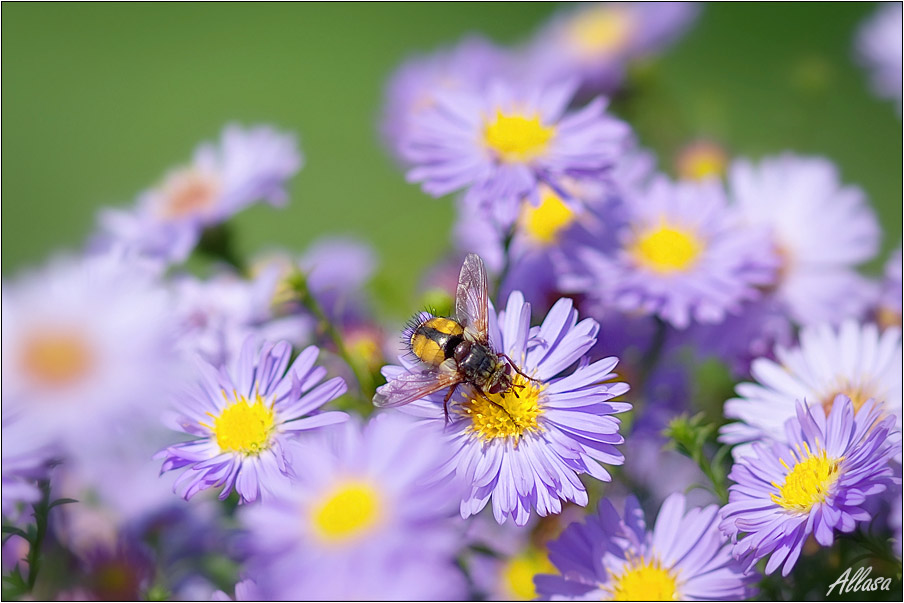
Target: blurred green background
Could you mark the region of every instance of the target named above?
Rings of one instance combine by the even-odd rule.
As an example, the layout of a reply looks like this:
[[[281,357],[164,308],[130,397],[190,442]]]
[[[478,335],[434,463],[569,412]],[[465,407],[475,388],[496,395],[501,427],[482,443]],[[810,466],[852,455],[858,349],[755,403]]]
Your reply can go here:
[[[93,229],[97,207],[131,203],[137,192],[153,184],[169,167],[187,160],[198,141],[214,138],[228,121],[271,123],[299,133],[307,164],[292,184],[292,204],[282,211],[257,206],[235,219],[240,250],[248,253],[278,245],[299,251],[324,233],[355,234],[371,242],[379,252],[382,267],[375,285],[384,304],[405,315],[420,272],[448,249],[453,210],[450,200],[433,200],[409,184],[381,147],[376,130],[384,81],[407,55],[454,43],[465,33],[480,32],[505,45],[520,42],[561,6],[553,4],[490,3],[486,4],[2,4],[2,269],[5,276],[45,260],[56,249],[78,249]],[[839,163],[845,182],[861,185],[869,195],[885,228],[881,257],[867,267],[875,273],[902,235],[901,122],[893,103],[873,97],[865,73],[853,59],[853,38],[858,24],[877,7],[872,4],[725,4],[706,5],[697,24],[660,58],[636,67],[629,99],[617,104],[668,170],[678,147],[692,137],[711,136],[737,153],[756,157],[786,150],[825,155]]]

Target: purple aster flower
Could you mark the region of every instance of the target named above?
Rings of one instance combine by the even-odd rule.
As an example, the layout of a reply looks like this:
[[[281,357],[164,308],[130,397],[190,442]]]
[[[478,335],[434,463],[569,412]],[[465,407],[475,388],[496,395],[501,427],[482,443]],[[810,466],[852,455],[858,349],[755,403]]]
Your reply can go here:
[[[556,16],[539,32],[526,50],[526,61],[530,66],[533,76],[541,81],[554,81],[564,78],[579,77],[585,89],[611,93],[621,84],[628,61],[659,50],[680,36],[694,21],[699,11],[699,5],[689,2],[600,2],[569,9]]]
[[[652,531],[647,530],[639,504],[633,496],[626,499],[624,514],[621,518],[610,501],[602,499],[597,514],[588,516],[585,523],[570,525],[559,539],[549,545],[550,559],[562,576],[539,576],[534,580],[543,599],[664,601],[679,600],[740,600],[752,597],[756,575],[745,575],[740,565],[731,556],[727,540],[719,533],[717,505],[687,509],[684,495],[676,493],[668,497],[662,505]]]
[[[869,521],[871,516],[862,506],[867,500],[886,489],[893,480],[889,461],[900,448],[900,435],[891,416],[883,416],[881,407],[867,400],[857,412],[849,397],[838,395],[828,416],[798,401],[795,417],[785,422],[786,442],[753,443],[753,455],[737,461],[728,477],[736,483],[729,488],[729,502],[723,509],[720,527],[733,541],[733,554],[752,568],[758,560],[770,556],[765,571],[768,575],[781,566],[783,576],[787,576],[795,564],[808,537],[812,534],[821,546],[832,546],[835,531],[852,532],[858,522]]]
[[[530,379],[515,375],[514,379],[519,395],[488,394],[488,398],[468,395],[463,387],[449,405],[450,419],[443,436],[450,456],[439,477],[449,474],[465,480],[469,490],[461,501],[460,512],[465,518],[482,510],[492,498],[493,515],[500,524],[511,516],[518,525],[526,524],[534,507],[541,516],[562,512],[562,499],[586,506],[589,497],[577,475],[585,473],[604,481],[612,479],[601,464],[618,465],[624,460],[616,445],[623,443],[616,414],[631,409],[631,404],[610,401],[628,391],[627,383],[611,382],[617,358],[607,358],[591,363],[584,356],[595,342],[599,326],[592,318],[579,321],[570,299],[559,299],[539,327],[530,328],[530,308],[519,291],[510,294],[506,309],[498,314],[490,310],[489,338],[496,351],[508,355]],[[401,409],[439,424],[444,424],[443,391],[405,406]],[[382,373],[389,381],[407,371],[420,370],[404,356],[401,366],[385,366]],[[573,371],[566,371],[577,363]]]
[[[743,302],[759,297],[758,287],[772,282],[776,262],[765,231],[755,228],[742,228],[732,210],[727,207],[722,189],[716,181],[674,183],[661,176],[652,182],[645,193],[626,203],[627,220],[617,235],[619,248],[612,253],[588,246],[579,253],[586,274],[583,292],[598,297],[623,312],[655,314],[678,328],[685,328],[692,323],[719,323],[730,313],[738,313]]]
[[[482,37],[466,37],[453,47],[442,49],[430,54],[415,56],[407,60],[392,75],[386,87],[381,129],[385,143],[398,157],[403,155],[402,149],[412,130],[412,120],[418,114],[434,106],[437,94],[443,91],[478,91],[493,78],[503,75],[510,69],[512,60],[505,51]]]
[[[828,322],[837,324],[847,317],[860,317],[875,294],[869,282],[854,270],[857,264],[872,259],[877,252],[880,232],[876,217],[860,188],[842,186],[836,167],[826,159],[785,154],[763,160],[757,166],[746,160],[737,160],[730,168],[728,180],[730,196],[745,225],[769,228],[773,247],[780,260],[778,280],[772,293],[794,321],[802,325]]]
[[[378,415],[362,427],[357,420],[320,432],[293,444],[292,452],[296,481],[281,483],[271,500],[243,510],[239,518],[247,530],[248,577],[255,580],[264,597],[280,600],[293,599],[459,599],[463,594],[463,578],[452,562],[461,541],[451,523],[459,494],[458,485],[453,480],[436,481],[436,475],[443,460],[437,435],[429,427],[416,425],[401,415]]]
[[[4,288],[2,302],[2,369],[4,414],[16,417],[16,429],[22,429],[33,446],[61,446],[61,454],[90,457],[100,444],[149,420],[163,395],[179,380],[181,360],[174,348],[176,325],[170,313],[168,295],[157,282],[158,273],[151,267],[113,250],[108,254],[82,258],[60,257],[45,268],[26,275]]]
[[[902,4],[895,2],[884,3],[861,25],[857,34],[856,47],[858,58],[870,71],[872,87],[879,96],[896,100],[900,114],[902,95]]]
[[[764,438],[783,441],[785,422],[795,416],[795,400],[801,400],[810,406],[821,407],[828,415],[838,395],[842,395],[851,400],[856,412],[868,399],[874,399],[883,411],[896,417],[897,427],[901,426],[902,402],[902,350],[900,330],[890,329],[880,332],[876,325],[846,321],[838,329],[825,325],[807,327],[801,330],[799,346],[775,349],[776,361],[763,358],[753,361],[751,374],[757,383],[741,383],[735,388],[739,397],[726,401],[724,409],[726,417],[743,421],[725,426],[722,431],[722,440],[733,444],[760,440]],[[736,457],[752,452],[748,446],[736,446],[733,451]]]
[[[413,118],[411,131],[403,150],[404,158],[413,167],[408,173],[409,181],[420,182],[427,193],[438,196],[465,189],[467,198],[477,203],[518,205],[524,197],[539,204],[539,183],[543,182],[563,192],[562,178],[600,176],[613,164],[629,140],[629,127],[607,114],[605,100],[597,99],[575,112],[565,113],[574,93],[574,85],[567,82],[526,91],[517,91],[500,80],[495,80],[479,91],[445,91],[436,95],[435,104]]]
[[[312,346],[302,351],[289,368],[292,349],[288,343],[264,344],[259,349],[253,337],[248,337],[237,361],[229,372],[199,360],[200,381],[195,389],[180,399],[178,413],[170,422],[173,428],[193,436],[192,440],[168,447],[156,456],[164,459],[161,472],[185,469],[173,487],[187,499],[207,488],[223,488],[219,497],[224,500],[235,487],[242,503],[252,502],[272,491],[282,479],[292,475],[292,468],[286,455],[285,443],[300,432],[345,421],[348,415],[341,412],[316,412],[319,408],[347,391],[345,382],[337,377],[318,385],[325,375],[325,369],[314,366],[319,350]]]
[[[158,186],[141,194],[134,210],[108,209],[100,213],[101,233],[96,244],[100,247],[118,243],[143,254],[170,262],[184,261],[197,243],[204,228],[221,223],[253,203],[262,200],[274,205],[282,205],[287,201],[286,183],[301,167],[302,159],[294,136],[281,133],[265,125],[246,129],[230,124],[223,130],[219,143],[204,143],[197,148],[191,164],[171,171]]]
[[[41,496],[37,481],[49,475],[49,463],[52,457],[51,450],[34,438],[30,430],[13,417],[4,415],[2,419],[2,458],[2,499],[0,513],[4,519],[17,523],[28,505],[38,502]]]

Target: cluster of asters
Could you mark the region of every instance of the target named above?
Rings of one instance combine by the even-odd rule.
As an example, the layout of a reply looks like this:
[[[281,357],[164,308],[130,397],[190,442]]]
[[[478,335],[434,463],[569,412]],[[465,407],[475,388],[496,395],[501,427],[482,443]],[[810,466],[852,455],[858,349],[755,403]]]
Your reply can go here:
[[[324,238],[299,256],[282,250],[246,260],[229,247],[229,218],[253,203],[286,204],[288,184],[304,163],[295,138],[268,126],[230,126],[125,208],[103,210],[86,248],[8,283],[3,292],[3,574],[14,596],[117,599],[513,599],[712,600],[752,598],[764,574],[790,575],[801,556],[814,555],[845,533],[891,535],[901,551],[901,251],[893,254],[879,279],[858,271],[878,254],[881,228],[862,190],[843,181],[831,160],[786,152],[755,160],[729,158],[721,147],[705,142],[689,145],[669,177],[606,101],[623,87],[630,63],[661,49],[691,26],[700,9],[690,3],[603,3],[563,11],[520,48],[502,48],[477,37],[402,65],[388,83],[382,133],[409,178],[431,196],[456,195],[455,251],[432,271],[431,282],[453,284],[464,253],[477,252],[491,270],[488,340],[518,366],[517,396],[459,390],[444,414],[444,390],[397,409],[374,411],[370,400],[380,383],[425,369],[395,344],[401,329],[377,321],[365,287],[377,264],[366,243]],[[672,417],[700,410],[697,362],[719,360],[734,376],[736,397],[717,400],[718,441],[731,451],[728,496],[693,487],[711,474],[666,445],[662,431]],[[888,7],[862,28],[858,51],[874,72],[878,92],[888,94],[889,43],[876,43],[895,16]],[[203,278],[186,268],[186,259],[205,253],[219,259]],[[64,577],[40,570],[42,554],[79,569]]]

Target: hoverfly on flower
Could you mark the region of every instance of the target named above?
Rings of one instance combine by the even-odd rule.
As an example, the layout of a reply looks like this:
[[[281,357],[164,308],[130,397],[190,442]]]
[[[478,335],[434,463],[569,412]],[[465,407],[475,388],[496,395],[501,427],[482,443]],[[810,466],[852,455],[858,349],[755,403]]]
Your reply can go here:
[[[461,270],[456,295],[454,317],[436,317],[423,312],[414,317],[402,335],[407,348],[426,368],[422,371],[402,374],[379,388],[372,400],[377,407],[395,407],[407,404],[444,388],[449,388],[443,403],[444,414],[448,423],[448,403],[459,385],[464,383],[470,385],[477,395],[505,411],[504,407],[487,395],[512,393],[517,397],[517,389],[525,387],[513,381],[512,370],[530,380],[506,354],[496,352],[488,336],[488,301],[486,268],[481,257],[472,253],[466,257]]]

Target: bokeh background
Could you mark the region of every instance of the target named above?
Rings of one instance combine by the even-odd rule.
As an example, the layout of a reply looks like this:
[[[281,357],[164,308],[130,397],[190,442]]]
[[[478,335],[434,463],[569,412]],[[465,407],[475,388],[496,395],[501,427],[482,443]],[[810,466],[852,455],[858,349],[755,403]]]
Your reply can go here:
[[[56,248],[79,248],[94,228],[96,210],[103,205],[131,205],[137,192],[154,184],[170,166],[186,161],[199,141],[216,138],[225,122],[267,123],[298,132],[307,163],[291,186],[292,203],[282,210],[256,206],[235,218],[239,252],[248,253],[278,245],[297,251],[327,233],[358,235],[374,245],[382,262],[374,288],[384,310],[396,315],[408,314],[419,275],[447,249],[453,214],[452,203],[431,199],[408,183],[381,146],[377,127],[384,82],[406,56],[454,43],[467,32],[479,32],[505,45],[521,42],[558,7],[553,3],[419,4],[4,4],[2,8],[2,269],[5,276],[46,259]],[[786,150],[825,155],[839,164],[845,182],[861,186],[869,195],[885,230],[881,254],[867,270],[877,274],[889,251],[900,242],[902,221],[901,122],[893,102],[877,99],[869,90],[866,72],[856,64],[852,46],[857,25],[876,8],[871,3],[725,4],[706,5],[697,24],[660,58],[637,66],[631,76],[632,114],[625,114],[668,171],[679,148],[694,137],[710,137],[736,154],[757,157]]]

